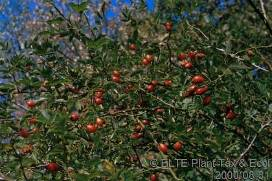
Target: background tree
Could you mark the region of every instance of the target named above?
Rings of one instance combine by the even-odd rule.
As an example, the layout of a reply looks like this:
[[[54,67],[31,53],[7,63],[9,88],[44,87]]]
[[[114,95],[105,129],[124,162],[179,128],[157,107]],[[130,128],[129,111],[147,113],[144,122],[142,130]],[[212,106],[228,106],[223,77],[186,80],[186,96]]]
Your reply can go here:
[[[0,117],[0,138],[1,142],[0,161],[0,172],[9,178],[20,180],[210,180],[217,176],[229,179],[236,177],[246,177],[255,180],[264,173],[267,178],[271,178],[271,167],[250,168],[248,164],[251,158],[263,163],[271,158],[271,80],[270,51],[271,47],[269,31],[261,16],[256,14],[256,9],[261,7],[239,2],[224,1],[198,1],[194,3],[173,1],[158,1],[152,12],[144,2],[100,1],[62,2],[44,1],[39,5],[44,8],[48,18],[42,25],[41,29],[25,42],[25,51],[1,58],[1,74],[8,82],[0,85],[0,94],[6,98],[1,104]],[[189,161],[193,159],[212,160],[225,159],[239,162],[238,171],[225,165],[215,167],[185,166],[161,168],[164,159],[176,160],[185,158]],[[269,24],[269,2],[265,2],[261,11]],[[121,14],[115,17],[115,12]]]

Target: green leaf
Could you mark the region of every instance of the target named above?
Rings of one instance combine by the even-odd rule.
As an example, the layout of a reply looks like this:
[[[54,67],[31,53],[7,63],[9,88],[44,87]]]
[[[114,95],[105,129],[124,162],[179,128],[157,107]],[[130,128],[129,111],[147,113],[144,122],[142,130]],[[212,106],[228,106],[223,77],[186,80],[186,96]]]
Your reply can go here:
[[[79,4],[73,3],[71,3],[69,4],[72,9],[77,12],[81,14],[86,10],[87,10],[87,8],[88,2],[83,2]]]
[[[58,24],[62,22],[63,22],[63,18],[61,17],[56,17],[58,18],[51,19],[47,21],[49,24]]]

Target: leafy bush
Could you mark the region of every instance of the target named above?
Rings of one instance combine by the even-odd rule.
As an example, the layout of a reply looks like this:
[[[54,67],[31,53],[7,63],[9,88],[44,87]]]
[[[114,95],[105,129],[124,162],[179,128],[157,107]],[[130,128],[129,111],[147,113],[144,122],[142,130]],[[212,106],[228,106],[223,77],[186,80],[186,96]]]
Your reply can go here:
[[[2,60],[1,73],[9,82],[0,85],[0,92],[6,99],[1,103],[0,130],[1,147],[0,166],[1,172],[10,177],[19,180],[147,180],[211,180],[216,173],[234,169],[225,165],[214,168],[188,165],[184,167],[175,162],[179,159],[212,161],[222,159],[233,161],[245,161],[246,166],[239,167],[239,171],[253,171],[248,165],[251,158],[261,161],[271,158],[271,102],[272,76],[269,62],[263,61],[263,56],[270,56],[267,52],[261,53],[272,46],[262,46],[248,47],[247,44],[239,45],[239,33],[247,34],[244,29],[231,29],[233,19],[226,20],[225,25],[210,31],[211,26],[200,20],[193,24],[189,21],[177,22],[167,20],[153,14],[144,17],[133,16],[129,10],[123,12],[123,23],[117,37],[111,37],[99,32],[99,28],[93,28],[94,36],[87,36],[81,26],[84,22],[83,14],[85,4],[78,5],[72,4],[73,8],[81,18],[77,22],[67,18],[61,13],[49,20],[46,31],[40,32],[34,40],[27,45],[29,53]],[[271,167],[254,170],[254,179],[257,171],[264,171],[271,179]],[[173,162],[174,167],[162,165],[167,158]],[[252,74],[252,70],[260,64],[264,64],[263,68]],[[70,54],[74,49],[79,59],[71,58]],[[220,35],[222,28],[228,36]],[[247,41],[256,41],[255,35]],[[74,44],[74,48],[66,49],[70,44]],[[97,17],[103,24],[103,17]]]

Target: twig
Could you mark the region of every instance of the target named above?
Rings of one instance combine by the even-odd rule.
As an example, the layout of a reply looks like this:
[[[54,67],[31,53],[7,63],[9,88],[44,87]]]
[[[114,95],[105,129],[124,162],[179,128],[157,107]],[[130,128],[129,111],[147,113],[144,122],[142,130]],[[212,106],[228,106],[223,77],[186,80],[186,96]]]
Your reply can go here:
[[[236,55],[238,53],[233,54],[235,53],[227,53],[226,50],[220,48],[216,48],[216,50],[218,50],[224,54],[236,59],[239,61],[241,61],[246,60]],[[266,69],[259,66],[254,63],[251,63],[251,65],[255,67],[264,71],[268,72],[270,71]]]
[[[263,0],[260,0],[260,3],[262,11],[263,14],[265,19],[268,21],[268,16],[267,18],[266,9],[265,11]]]
[[[252,0],[248,0],[249,3],[252,7],[256,13],[257,13],[264,23],[267,29],[269,30],[270,36],[272,36],[272,29],[269,23],[265,17],[259,10],[255,5]]]
[[[255,49],[255,50],[263,48],[272,48],[272,44],[270,45],[265,45],[254,47],[250,47],[249,49]],[[246,50],[242,50],[235,53],[233,54],[235,55],[239,54],[248,50],[248,49],[244,49]]]
[[[187,21],[185,22],[192,28],[196,30],[202,34],[207,40],[209,40],[208,36],[202,31],[200,31],[202,30],[198,28],[193,26]]]
[[[261,131],[272,123],[272,120],[269,121],[265,124],[261,125],[261,127],[255,135],[252,140],[248,146],[240,155],[240,156],[237,161],[238,162],[246,155],[253,145],[258,135],[259,135]]]

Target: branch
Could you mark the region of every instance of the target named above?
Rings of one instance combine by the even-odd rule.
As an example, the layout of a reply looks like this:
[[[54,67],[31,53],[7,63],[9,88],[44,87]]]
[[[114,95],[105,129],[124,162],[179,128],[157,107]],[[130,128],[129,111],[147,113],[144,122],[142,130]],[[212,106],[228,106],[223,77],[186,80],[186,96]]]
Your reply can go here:
[[[264,123],[255,135],[250,143],[246,149],[241,154],[237,161],[238,162],[247,154],[253,145],[257,137],[261,132],[264,128],[268,127],[272,122],[272,120],[268,121],[265,125]]]
[[[269,23],[265,17],[255,5],[252,0],[248,0],[249,3],[256,13],[257,13],[264,23],[267,29],[269,30],[270,36],[272,36],[272,29],[270,25],[269,24]]]
[[[263,14],[265,19],[268,21],[268,16],[267,18],[266,9],[265,11],[263,0],[260,0],[260,3],[262,11]]]

